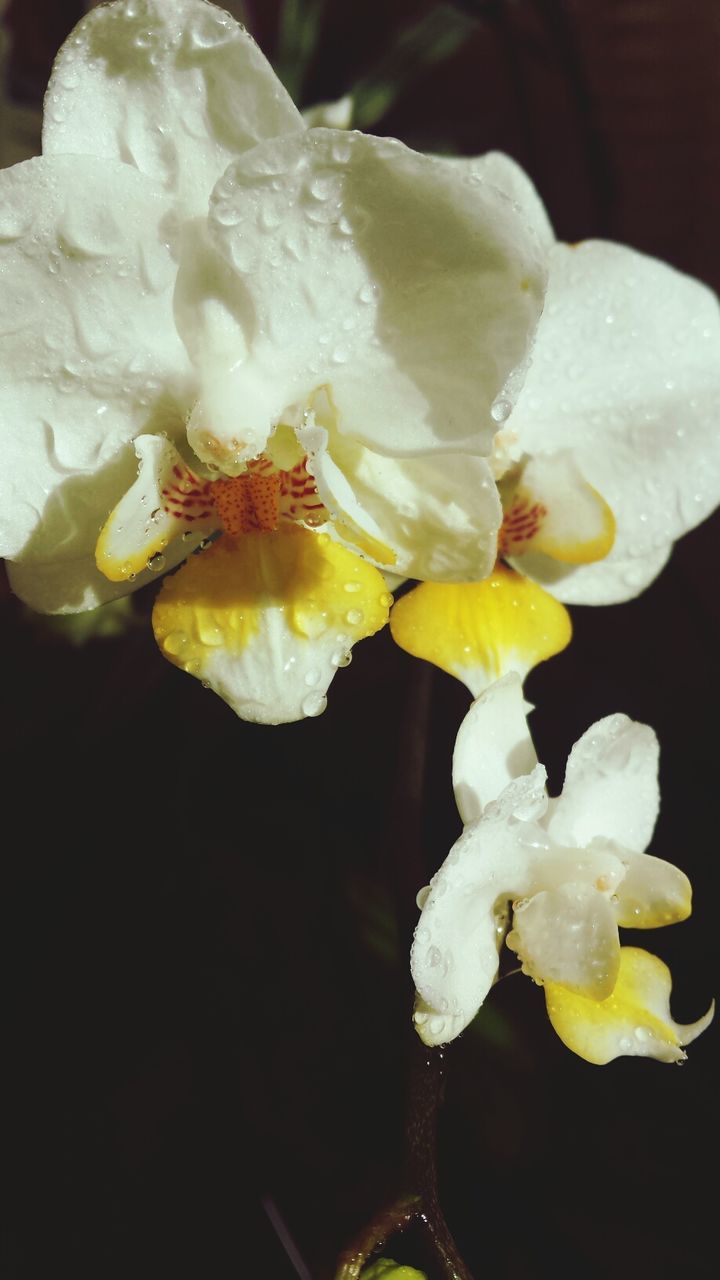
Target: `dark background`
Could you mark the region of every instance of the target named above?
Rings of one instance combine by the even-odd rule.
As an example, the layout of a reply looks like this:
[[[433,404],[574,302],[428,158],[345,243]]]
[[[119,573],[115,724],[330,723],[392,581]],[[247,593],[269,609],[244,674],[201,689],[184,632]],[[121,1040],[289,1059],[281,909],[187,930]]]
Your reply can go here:
[[[74,646],[5,593],[2,602],[2,764],[8,953],[5,966],[9,1225],[0,1275],[15,1280],[70,1274],[78,1280],[148,1280],[152,1277],[293,1277],[271,1219],[281,1217],[313,1277],[328,1277],[337,1251],[398,1184],[401,1167],[410,992],[405,931],[394,909],[442,860],[459,828],[450,790],[450,749],[469,697],[458,683],[434,672],[425,718],[423,667],[394,649],[388,633],[358,647],[320,719],[274,730],[241,724],[215,696],[161,660],[146,621],[153,601],[145,591],[134,598],[138,623],[123,637]],[[717,1030],[713,1027],[692,1047],[683,1069],[634,1059],[594,1069],[565,1051],[546,1020],[541,991],[514,976],[501,983],[451,1054],[440,1134],[440,1179],[447,1217],[477,1278],[708,1276],[715,1274]],[[500,147],[525,164],[539,186],[561,238],[599,236],[622,240],[720,286],[720,10],[712,0],[534,0],[472,5],[477,24],[454,55],[418,70],[374,129],[418,145],[473,153]],[[567,652],[530,676],[537,750],[559,791],[568,748],[593,720],[618,709],[655,726],[661,740],[662,811],[652,850],[685,868],[694,882],[697,907],[688,923],[638,939],[671,964],[677,1020],[696,1019],[716,992],[718,605],[718,516],[679,543],[665,573],[639,600],[613,609],[574,609],[575,639]],[[397,36],[435,7],[399,0],[329,0],[301,104],[338,95],[375,72]],[[10,7],[15,40],[8,85],[15,102],[38,100],[53,51],[75,18],[70,6],[24,2]],[[256,4],[248,17],[266,53],[277,51],[276,4]],[[406,799],[417,741],[426,743],[426,770],[415,805]],[[413,1238],[385,1252],[422,1263]]]

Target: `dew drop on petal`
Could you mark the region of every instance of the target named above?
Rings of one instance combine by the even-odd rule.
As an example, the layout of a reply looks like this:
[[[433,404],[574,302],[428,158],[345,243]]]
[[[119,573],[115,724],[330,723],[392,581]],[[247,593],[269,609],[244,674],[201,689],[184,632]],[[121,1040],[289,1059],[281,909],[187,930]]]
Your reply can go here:
[[[495,401],[490,410],[492,419],[497,423],[502,423],[506,421],[512,410],[512,405],[510,401],[501,397]]]
[[[315,692],[307,695],[302,704],[302,710],[304,715],[308,717],[317,717],[325,711],[327,704],[327,697],[319,692]]]

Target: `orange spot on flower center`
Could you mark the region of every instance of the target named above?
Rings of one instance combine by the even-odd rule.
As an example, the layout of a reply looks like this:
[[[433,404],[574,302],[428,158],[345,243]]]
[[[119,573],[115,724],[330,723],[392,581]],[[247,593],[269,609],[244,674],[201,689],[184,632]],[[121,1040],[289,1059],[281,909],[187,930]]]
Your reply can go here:
[[[234,536],[250,532],[271,532],[277,528],[279,516],[280,478],[279,472],[263,473],[249,473],[239,476],[216,481],[211,485],[212,499],[218,516],[226,532]]]
[[[538,533],[548,513],[548,509],[542,503],[534,501],[521,491],[514,495],[509,508],[505,513],[503,521],[498,537],[498,557],[521,553]]]
[[[215,514],[226,533],[235,536],[250,532],[273,532],[282,521],[318,526],[328,519],[328,512],[319,498],[317,487],[307,468],[307,460],[303,459],[290,470],[279,470],[268,456],[263,455],[248,462],[245,474],[211,481],[202,480],[186,465],[176,464],[162,492],[164,511],[189,526],[198,521],[211,519]]]

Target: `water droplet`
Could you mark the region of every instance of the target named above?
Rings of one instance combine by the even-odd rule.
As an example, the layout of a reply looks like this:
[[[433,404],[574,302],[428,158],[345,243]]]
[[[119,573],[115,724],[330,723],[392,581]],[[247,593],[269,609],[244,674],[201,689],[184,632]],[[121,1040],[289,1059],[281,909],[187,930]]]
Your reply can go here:
[[[235,203],[230,201],[219,201],[212,206],[211,213],[213,220],[223,226],[233,226],[238,224],[241,219],[241,212]]]
[[[497,423],[502,423],[506,421],[512,410],[512,405],[510,401],[505,398],[501,397],[494,402],[490,411],[492,419]]]
[[[32,208],[21,208],[7,205],[0,210],[0,241],[10,242],[23,236],[31,227],[35,214]]]
[[[379,604],[384,608],[390,608],[393,603],[393,598],[392,594],[388,592],[385,592],[380,595],[379,600]]]
[[[345,614],[345,619],[348,624],[352,626],[359,626],[364,621],[364,614],[362,610],[358,609],[351,609]]]
[[[357,592],[361,590],[361,583],[356,581],[349,581],[344,584],[344,589],[346,592],[353,593]]]
[[[195,49],[200,50],[212,48],[229,41],[233,38],[233,27],[227,19],[219,14],[209,11],[202,14],[192,25],[188,33],[189,42]]]
[[[146,567],[153,572],[160,572],[165,568],[166,562],[166,558],[162,553],[158,552],[148,559]]]
[[[323,713],[327,705],[327,697],[323,694],[319,692],[314,692],[306,696],[302,703],[302,710],[304,715],[308,717],[316,717]]]
[[[348,139],[342,139],[334,142],[331,150],[331,154],[334,161],[339,164],[346,164],[350,159],[352,152],[352,142]]]
[[[279,227],[283,219],[282,213],[275,207],[268,205],[263,205],[258,216],[258,224],[261,229],[267,231],[272,231]]]
[[[311,688],[319,684],[321,676],[319,671],[316,669],[309,669],[304,678],[305,684]]]
[[[339,183],[336,174],[321,173],[313,177],[309,184],[308,190],[310,195],[315,199],[319,201],[325,201],[337,192]]]

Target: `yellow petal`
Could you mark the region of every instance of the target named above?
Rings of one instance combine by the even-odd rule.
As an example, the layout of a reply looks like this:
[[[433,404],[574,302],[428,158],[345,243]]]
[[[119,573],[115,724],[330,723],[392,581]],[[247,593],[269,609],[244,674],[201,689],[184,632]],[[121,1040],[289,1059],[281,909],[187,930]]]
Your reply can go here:
[[[585,480],[569,454],[561,452],[548,457],[530,458],[522,469],[518,482],[504,496],[504,519],[500,537],[501,554],[507,557],[540,552],[563,563],[572,564],[591,563],[604,558],[612,548],[615,538],[615,519],[611,509],[599,493]]]
[[[282,723],[321,713],[326,704],[326,691],[338,667],[347,665],[350,646],[384,626],[392,599],[378,570],[326,536],[295,526],[285,526],[273,533],[246,534],[236,540],[225,536],[207,550],[191,557],[180,571],[165,580],[153,612],[153,626],[160,649],[170,661],[209,684],[242,718],[264,723]]]
[[[613,993],[604,1000],[597,1001],[573,993],[558,984],[546,983],[545,991],[548,1014],[555,1030],[567,1047],[589,1062],[602,1065],[620,1056],[646,1056],[668,1062],[681,1061],[686,1057],[682,1047],[692,1042],[709,1024],[714,1014],[714,1004],[698,1022],[685,1026],[675,1023],[670,1014],[671,973],[663,961],[641,949],[626,946],[621,950],[619,974]]]
[[[482,582],[469,584],[422,583],[396,603],[391,613],[390,626],[395,641],[407,652],[431,662],[463,681],[476,697],[491,683],[511,670],[517,671],[523,679],[534,666],[564,649],[571,639],[570,616],[564,607],[535,583],[502,566]]]

